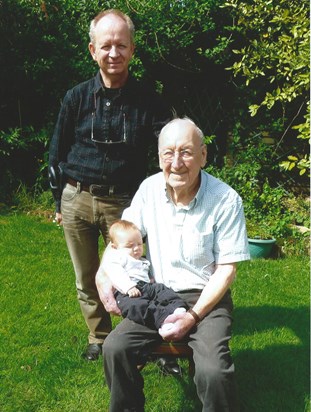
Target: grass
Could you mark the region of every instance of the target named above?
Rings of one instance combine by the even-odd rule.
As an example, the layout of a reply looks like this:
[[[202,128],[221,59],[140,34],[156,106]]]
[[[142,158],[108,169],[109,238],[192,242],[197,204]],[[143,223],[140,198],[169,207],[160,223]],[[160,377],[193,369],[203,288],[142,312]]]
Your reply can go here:
[[[101,362],[87,363],[80,356],[86,343],[87,331],[81,316],[74,285],[74,275],[62,232],[50,219],[42,220],[31,215],[0,216],[0,311],[1,315],[0,332],[0,372],[1,376],[0,399],[0,411],[5,412],[74,412],[81,409],[85,412],[108,411],[109,392],[105,384]],[[238,276],[233,288],[235,307],[234,334],[231,347],[235,362],[242,412],[309,412],[309,257],[302,256],[275,260],[256,260],[240,264]],[[145,380],[146,412],[197,412],[202,408],[196,398],[195,387],[187,372],[186,361],[180,361],[185,372],[182,378],[162,377],[154,363],[148,364],[143,373]]]

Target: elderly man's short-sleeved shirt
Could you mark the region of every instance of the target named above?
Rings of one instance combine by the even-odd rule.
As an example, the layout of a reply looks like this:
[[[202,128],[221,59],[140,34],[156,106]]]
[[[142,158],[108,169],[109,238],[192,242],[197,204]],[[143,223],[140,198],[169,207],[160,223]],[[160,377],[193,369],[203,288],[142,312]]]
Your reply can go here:
[[[147,178],[141,185],[133,199],[131,206],[123,212],[123,218],[134,222],[146,237],[147,249],[147,257],[151,263],[151,270],[157,282],[161,282],[176,291],[204,288],[210,277],[214,273],[216,264],[223,264],[232,263],[249,259],[249,254],[242,201],[238,194],[228,185],[201,170],[201,184],[196,196],[187,206],[177,207],[171,200],[166,190],[166,183],[162,172]]]

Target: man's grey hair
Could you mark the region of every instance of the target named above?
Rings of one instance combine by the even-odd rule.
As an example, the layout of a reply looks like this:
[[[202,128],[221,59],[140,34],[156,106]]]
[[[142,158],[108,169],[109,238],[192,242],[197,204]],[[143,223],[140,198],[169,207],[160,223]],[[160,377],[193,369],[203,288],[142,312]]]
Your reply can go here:
[[[117,9],[109,9],[101,12],[97,15],[95,17],[91,22],[90,25],[89,35],[91,43],[95,46],[95,31],[97,23],[104,17],[111,14],[120,17],[126,23],[128,27],[130,32],[131,40],[132,44],[134,44],[135,30],[135,28],[133,22],[130,17],[121,11]]]
[[[205,145],[204,138],[204,134],[202,130],[197,126],[193,120],[186,116],[182,118],[175,118],[166,124],[162,129],[159,135],[159,145],[162,133],[164,130],[165,129],[171,125],[179,121],[183,121],[189,123],[194,126],[196,133],[200,140],[202,145]]]

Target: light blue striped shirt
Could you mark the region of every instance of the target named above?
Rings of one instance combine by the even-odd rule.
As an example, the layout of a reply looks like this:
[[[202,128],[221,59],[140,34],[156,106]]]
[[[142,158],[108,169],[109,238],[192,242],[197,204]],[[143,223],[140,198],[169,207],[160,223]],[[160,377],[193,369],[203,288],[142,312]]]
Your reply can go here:
[[[161,172],[148,178],[143,182],[132,200],[131,206],[124,211],[122,218],[134,222],[146,237],[147,249],[147,257],[151,264],[151,269],[156,281],[162,283],[176,291],[191,289],[203,289],[210,277],[215,272],[215,264],[223,264],[232,263],[249,259],[248,245],[242,201],[238,194],[228,185],[201,170],[201,182],[200,187],[195,197],[188,206],[178,207],[171,201],[166,190],[166,185],[163,173]]]

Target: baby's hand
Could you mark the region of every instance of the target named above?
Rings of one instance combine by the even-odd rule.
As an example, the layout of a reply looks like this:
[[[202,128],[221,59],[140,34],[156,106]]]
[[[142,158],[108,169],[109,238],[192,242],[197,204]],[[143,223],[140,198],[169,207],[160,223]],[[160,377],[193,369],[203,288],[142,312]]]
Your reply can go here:
[[[135,287],[130,288],[127,293],[129,297],[137,297],[141,296],[141,292],[134,286]]]

